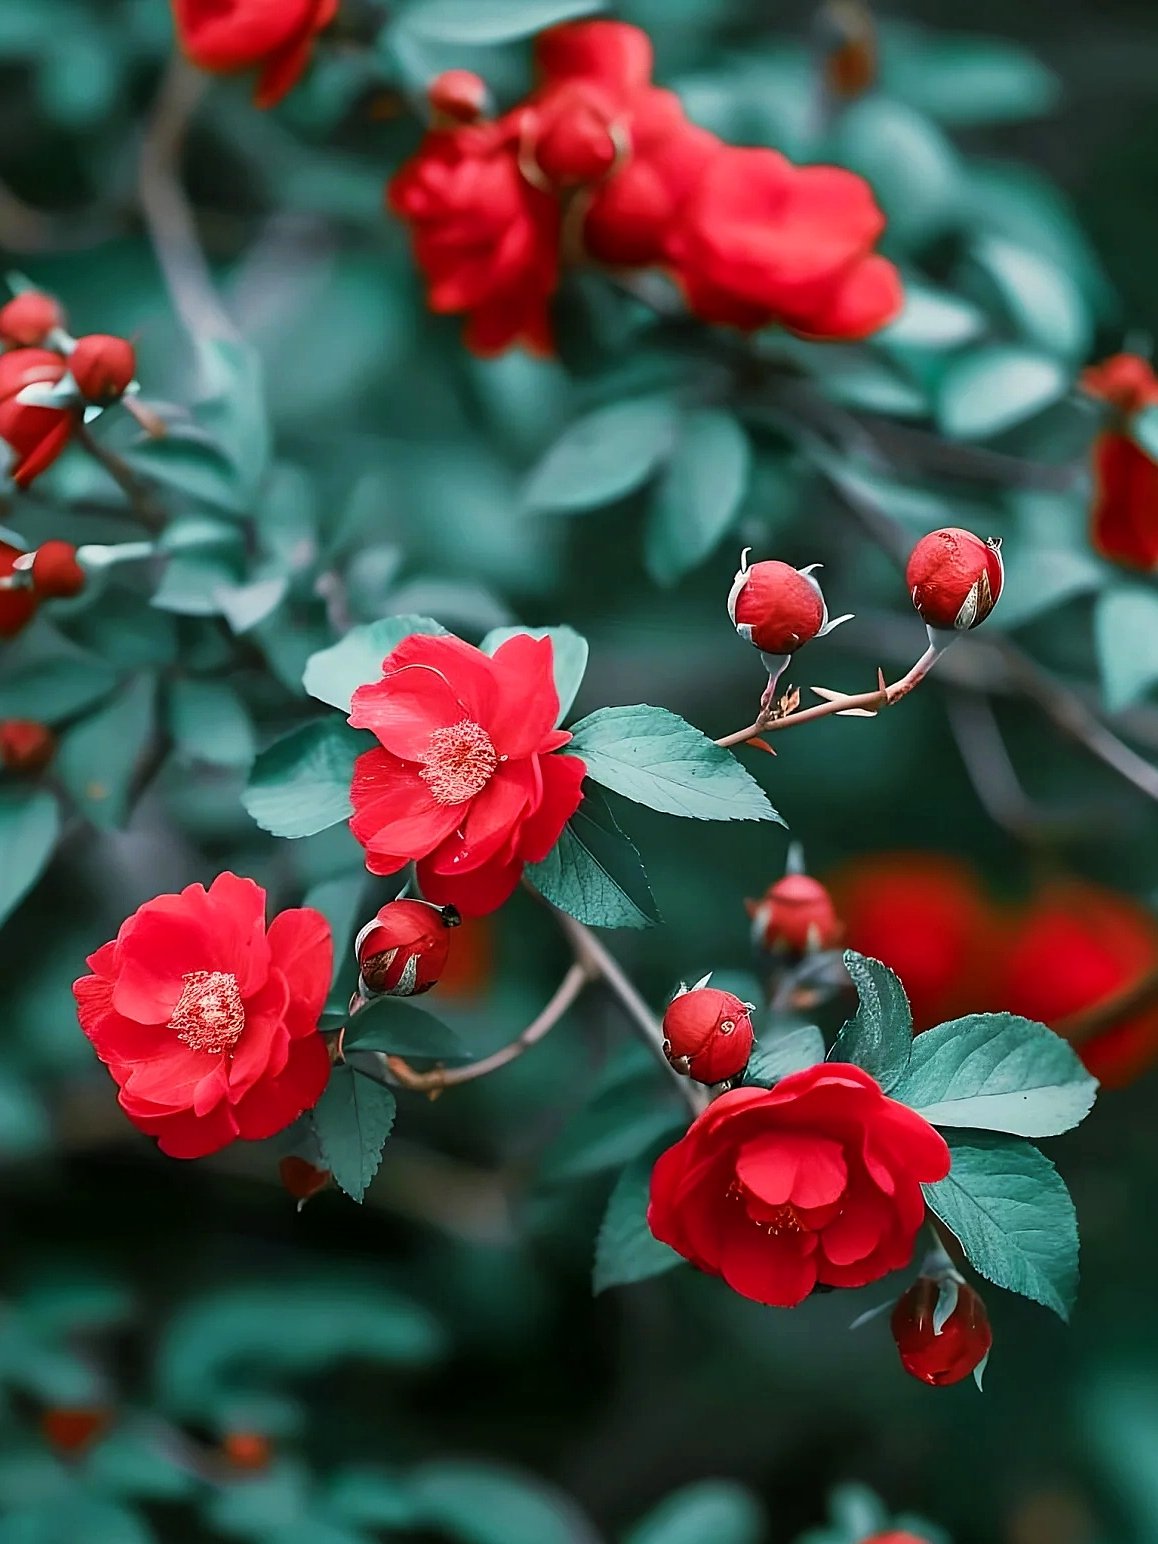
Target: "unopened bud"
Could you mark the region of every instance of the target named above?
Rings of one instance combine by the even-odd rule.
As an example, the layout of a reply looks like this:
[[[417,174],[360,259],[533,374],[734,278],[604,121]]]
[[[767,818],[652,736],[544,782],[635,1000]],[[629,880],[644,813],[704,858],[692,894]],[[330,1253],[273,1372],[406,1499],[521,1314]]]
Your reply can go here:
[[[429,991],[440,979],[448,957],[450,941],[449,929],[462,920],[452,907],[441,908],[418,900],[395,900],[384,906],[373,921],[358,935],[356,949],[363,988],[368,995],[413,996]]]
[[[44,770],[52,761],[56,748],[56,738],[51,729],[38,721],[10,719],[0,721],[0,763],[6,770],[21,774],[35,774]]]
[[[0,309],[0,341],[7,347],[40,347],[46,344],[53,334],[64,327],[66,321],[62,308],[54,298],[42,292],[30,290],[16,296]]]
[[[87,576],[77,557],[77,550],[74,545],[60,540],[51,540],[42,544],[33,555],[29,565],[36,594],[42,598],[70,598],[83,591]]]
[[[918,614],[933,631],[968,630],[980,625],[994,609],[1002,591],[1004,575],[999,538],[984,540],[962,528],[944,528],[925,535],[914,547],[906,568],[906,583]]]
[[[992,1334],[984,1304],[979,1294],[954,1274],[948,1273],[940,1277],[922,1276],[900,1297],[891,1317],[892,1332],[905,1370],[916,1378],[932,1386],[947,1386],[961,1381],[986,1361],[992,1345]]]
[[[704,1084],[715,1084],[740,1076],[749,1061],[754,1043],[754,1032],[750,1014],[754,1006],[723,990],[705,986],[681,991],[670,1004],[663,1019],[664,1053],[675,1070]]]
[[[298,1203],[299,1212],[307,1201],[330,1186],[333,1178],[328,1170],[320,1169],[299,1155],[288,1155],[279,1161],[279,1175],[284,1188]]]
[[[249,1472],[260,1472],[269,1466],[274,1451],[270,1439],[262,1433],[238,1431],[226,1434],[222,1441],[222,1451],[233,1468]]]
[[[464,124],[474,122],[484,116],[490,104],[490,93],[484,80],[474,72],[464,69],[450,69],[437,76],[427,88],[427,98],[436,125]]]
[[[761,900],[745,902],[752,921],[752,937],[755,945],[770,952],[785,952],[800,955],[833,948],[840,939],[842,929],[831,895],[820,881],[806,874],[787,874],[769,888]]]
[[[97,1406],[87,1407],[55,1407],[43,1412],[40,1423],[42,1434],[47,1443],[59,1453],[71,1456],[77,1455],[88,1449],[108,1427],[112,1419],[110,1410]]]
[[[125,339],[110,335],[90,335],[79,339],[68,361],[69,369],[85,402],[95,405],[109,405],[119,400],[133,383],[136,373],[136,356],[134,346]]]

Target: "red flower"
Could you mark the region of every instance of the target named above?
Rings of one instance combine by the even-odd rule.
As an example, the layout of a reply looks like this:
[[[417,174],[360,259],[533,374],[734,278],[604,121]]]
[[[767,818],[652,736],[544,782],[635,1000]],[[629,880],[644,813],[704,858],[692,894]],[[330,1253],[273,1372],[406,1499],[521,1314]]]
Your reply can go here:
[[[554,727],[559,714],[551,641],[519,634],[502,645],[492,657],[456,638],[412,635],[383,661],[383,679],[354,693],[350,724],[373,731],[381,745],[358,758],[353,781],[351,830],[367,851],[367,867],[374,873],[391,874],[417,859],[419,883],[427,899],[474,916],[494,910],[512,894],[526,864],[545,859],[580,802],[585,766],[577,757],[551,755],[572,738]]]
[[[50,540],[37,547],[31,562],[31,571],[34,589],[39,598],[72,598],[82,591],[87,581],[87,574],[77,558],[77,549],[73,544],[58,540]]]
[[[942,528],[922,537],[912,550],[906,568],[906,581],[915,609],[930,629],[965,631],[979,626],[995,608],[1003,589],[1004,571],[999,539],[984,540],[961,528]]]
[[[724,147],[712,157],[676,217],[666,243],[667,255],[692,310],[705,320],[750,330],[776,323],[804,336],[819,339],[859,340],[880,329],[898,314],[904,299],[896,267],[872,250],[886,224],[867,183],[851,171],[825,166],[798,168],[774,150]]]
[[[26,291],[7,302],[0,310],[0,342],[10,348],[44,346],[52,334],[65,326],[66,318],[59,304],[52,296],[36,291]]]
[[[387,903],[359,936],[356,946],[362,984],[367,992],[381,995],[410,996],[424,994],[439,982],[448,958],[450,947],[450,929],[461,920],[453,909],[443,910],[424,901],[402,899]]]
[[[663,1019],[664,1053],[675,1070],[705,1084],[715,1084],[738,1076],[749,1062],[754,1042],[754,1033],[750,1015],[754,1005],[746,1003],[731,993],[711,987],[701,987],[679,993],[670,1004]]]
[[[766,950],[797,954],[833,948],[840,938],[842,929],[831,895],[820,881],[807,874],[787,874],[771,886],[760,901],[746,901],[745,905],[752,920],[753,944]]]
[[[98,334],[80,338],[68,360],[69,369],[85,402],[100,405],[107,405],[119,400],[133,382],[136,372],[136,356],[134,347],[128,340],[115,336]]]
[[[556,200],[526,180],[519,169],[518,120],[514,115],[498,122],[429,131],[416,155],[403,165],[388,186],[388,205],[410,226],[415,258],[427,281],[429,306],[434,312],[466,315],[466,346],[480,355],[492,355],[518,341],[537,353],[550,353],[552,341],[548,304],[558,282],[560,210]]]
[[[1081,376],[1081,386],[1089,394],[1106,402],[1123,415],[1131,416],[1149,406],[1158,404],[1158,380],[1149,361],[1137,355],[1122,353],[1109,358],[1098,365],[1087,368]]]
[[[908,1263],[926,1211],[921,1184],[945,1178],[951,1162],[945,1141],[920,1115],[886,1096],[872,1077],[854,1065],[826,1063],[789,1075],[771,1089],[744,1088],[724,1094],[696,1119],[684,1137],[658,1159],[653,1171],[648,1221],[653,1233],[703,1271],[720,1276],[739,1294],[770,1306],[796,1306],[819,1284],[859,1288]]]
[[[0,638],[13,638],[31,621],[38,608],[38,597],[30,582],[30,576],[15,571],[15,563],[24,556],[22,550],[0,541]]]
[[[225,872],[206,891],[199,883],[146,903],[122,925],[116,938],[88,958],[93,973],[73,985],[81,1026],[120,1088],[119,1102],[135,1126],[158,1139],[161,1150],[172,1157],[193,1158],[213,1153],[237,1138],[264,1139],[284,1129],[319,1100],[329,1078],[330,1060],[325,1042],[316,1030],[331,982],[332,946],[328,924],[320,913],[306,908],[282,912],[265,928],[265,891],[252,881]]]
[[[1107,432],[1097,436],[1092,449],[1095,494],[1092,512],[1091,541],[1096,551],[1109,560],[1148,572],[1158,570],[1158,464],[1131,438],[1118,432]]]
[[[1046,888],[1031,905],[1010,941],[1000,985],[1000,1005],[1010,1012],[1043,1022],[1062,1033],[1065,1020],[1129,991],[1158,966],[1158,918],[1128,897],[1083,881],[1069,881]],[[1088,1069],[1109,1087],[1121,1087],[1131,1082],[1158,1058],[1158,1008],[1143,1005],[1127,1011],[1078,1049]]]
[[[65,408],[42,406],[20,401],[20,394],[32,386],[55,386],[68,372],[68,364],[59,354],[46,350],[29,348],[12,351],[0,357],[0,439],[9,446],[14,456],[9,473],[18,486],[26,487],[55,461],[66,447],[72,435],[76,421],[73,413]]]
[[[335,19],[340,0],[173,0],[174,14],[181,44],[191,61],[202,69],[218,74],[257,69],[261,70],[254,100],[261,109],[275,105],[293,88],[307,67],[316,37]]]
[[[941,1295],[941,1283],[933,1277],[921,1276],[899,1299],[891,1317],[891,1327],[903,1367],[912,1376],[932,1386],[950,1386],[969,1376],[988,1357],[992,1344],[992,1333],[984,1304],[978,1293],[964,1282],[956,1282],[956,1305],[939,1331],[935,1327],[935,1314]]]
[[[34,774],[41,772],[50,764],[56,751],[57,741],[51,729],[39,721],[18,719],[0,720],[0,766],[15,773]]]

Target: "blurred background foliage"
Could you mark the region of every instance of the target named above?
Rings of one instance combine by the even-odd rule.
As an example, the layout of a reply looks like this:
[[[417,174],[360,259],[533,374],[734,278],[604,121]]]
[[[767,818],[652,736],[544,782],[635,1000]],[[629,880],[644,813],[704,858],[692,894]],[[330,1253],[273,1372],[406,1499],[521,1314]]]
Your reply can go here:
[[[345,625],[393,612],[430,613],[470,638],[511,621],[573,624],[593,645],[579,708],[640,700],[667,705],[716,735],[748,722],[762,679],[722,609],[739,549],[825,567],[829,605],[858,619],[807,653],[806,681],[854,691],[909,664],[924,641],[888,549],[946,522],[1003,536],[1010,577],[994,619],[885,724],[827,720],[750,763],[822,876],[886,852],[937,851],[966,860],[1009,920],[1042,882],[1080,876],[1154,907],[1158,833],[1152,803],[1057,724],[1047,678],[1146,752],[1158,744],[1158,594],[1090,552],[1083,457],[1097,419],[1071,388],[1080,365],[1158,328],[1153,267],[1157,33],[1149,4],[898,0],[882,14],[879,86],[827,117],[819,113],[813,7],[746,0],[624,0],[614,12],[654,32],[660,81],[678,87],[692,117],[732,139],[847,163],[873,180],[914,299],[903,320],[868,349],[815,348],[778,336],[756,346],[816,383],[823,453],[774,397],[744,388],[732,340],[653,315],[637,298],[590,274],[571,281],[560,305],[561,361],[470,358],[450,321],[428,317],[402,232],[382,215],[382,184],[418,140],[412,104],[429,75],[452,64],[479,68],[504,102],[524,88],[538,0],[445,0],[397,4],[374,47],[331,47],[276,114],[255,113],[244,82],[214,82],[193,124],[183,174],[238,343],[203,341],[199,378],[141,215],[137,162],[172,39],[164,0],[0,0],[0,244],[7,264],[63,298],[74,328],[136,336],[145,396],[194,408],[188,429],[142,448],[124,421],[98,426],[156,488],[165,557],[118,565],[0,651],[0,713],[55,723],[63,744],[48,786],[0,790],[0,951],[4,984],[0,1132],[6,1247],[0,1273],[0,1540],[7,1544],[230,1540],[333,1544],[388,1538],[494,1544],[854,1543],[890,1519],[865,1492],[832,1487],[863,1481],[893,1510],[934,1517],[958,1544],[1130,1544],[1158,1537],[1158,1354],[1150,1289],[1158,1253],[1143,1222],[1156,1176],[1152,1074],[1108,1095],[1087,1127],[1057,1146],[1083,1225],[1083,1291],[1071,1330],[1012,1296],[988,1293],[996,1343],[985,1389],[927,1390],[902,1375],[884,1325],[847,1332],[862,1303],[834,1293],[790,1314],[759,1310],[687,1271],[591,1299],[591,1245],[617,1163],[615,1090],[641,1074],[616,1010],[596,992],[530,1057],[431,1106],[412,1097],[364,1208],[325,1193],[298,1214],[260,1147],[192,1165],[163,1160],[125,1121],[75,1022],[69,988],[84,959],[142,900],[227,867],[255,876],[284,905],[310,895],[348,936],[381,898],[343,827],[293,844],[265,838],[239,803],[254,750],[307,715],[300,668]],[[652,1001],[706,969],[751,970],[744,904],[784,870],[784,831],[668,822],[631,811],[665,926],[615,942]],[[531,905],[521,899],[465,932],[438,1010],[484,1051],[502,1043],[546,1000],[566,953]],[[21,538],[113,543],[140,535],[102,468],[72,453],[1,517]],[[686,414],[729,413],[729,471],[668,474],[639,431],[639,399],[660,396]],[[943,476],[904,431],[931,425],[974,454],[969,477]],[[852,430],[865,412],[899,425],[886,468],[863,458]],[[599,458],[568,453],[567,429],[600,410]],[[984,997],[997,935],[960,960]],[[1046,466],[1026,479],[986,455]]]

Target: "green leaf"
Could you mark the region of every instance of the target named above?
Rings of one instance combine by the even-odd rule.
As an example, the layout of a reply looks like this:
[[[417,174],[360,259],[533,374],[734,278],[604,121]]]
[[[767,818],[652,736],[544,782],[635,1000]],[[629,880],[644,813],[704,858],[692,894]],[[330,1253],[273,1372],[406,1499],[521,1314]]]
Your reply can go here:
[[[611,1192],[597,1237],[593,1282],[594,1292],[598,1294],[613,1286],[629,1284],[656,1276],[682,1263],[682,1257],[653,1236],[647,1222],[653,1156],[649,1154],[634,1160],[622,1170]]]
[[[962,169],[957,152],[942,131],[927,117],[896,100],[874,92],[843,108],[833,129],[831,157],[867,178],[888,221],[890,239],[905,249],[922,245],[949,228],[956,216]]]
[[[33,661],[22,667],[12,660],[13,674],[0,683],[0,718],[29,718],[51,725],[91,707],[109,695],[117,684],[116,671],[99,658],[79,652],[62,657]]]
[[[339,1066],[334,1069],[324,1094],[312,1113],[312,1122],[326,1166],[341,1189],[357,1202],[361,1202],[380,1165],[383,1148],[392,1131],[396,1110],[396,1100],[390,1089],[371,1078],[357,1073],[350,1066]]]
[[[1143,698],[1158,680],[1158,592],[1139,586],[1120,586],[1106,591],[1099,597],[1095,610],[1095,640],[1106,706],[1112,713],[1126,708]]]
[[[100,827],[113,828],[122,825],[128,814],[133,782],[154,734],[156,679],[151,674],[136,677],[105,706],[68,730],[62,738],[54,769],[83,813]]]
[[[1031,1144],[1019,1138],[1000,1135],[949,1132],[947,1139],[953,1159],[948,1178],[923,1188],[929,1209],[957,1236],[971,1265],[987,1280],[1037,1301],[1067,1319],[1077,1289],[1079,1248],[1075,1211],[1067,1190],[1052,1163]]]
[[[1056,75],[1028,50],[1006,40],[955,35],[925,35],[895,25],[885,28],[881,73],[882,86],[920,111],[955,129],[1016,121],[1050,112],[1057,104],[1061,89]]]
[[[993,286],[1010,321],[1027,342],[1047,352],[1081,360],[1091,345],[1091,319],[1084,297],[1075,280],[1061,266],[1043,254],[997,236],[987,235],[975,239],[969,256]]]
[[[1130,424],[1131,439],[1152,459],[1158,461],[1158,405],[1153,405],[1143,409],[1132,417]]]
[[[858,994],[859,1006],[855,1015],[842,1028],[828,1056],[830,1062],[850,1062],[863,1068],[888,1091],[904,1073],[909,1061],[913,1041],[912,1016],[903,986],[894,973],[881,962],[849,950],[844,955],[845,964]]]
[[[253,761],[256,750],[253,728],[247,709],[235,690],[221,680],[179,679],[172,683],[169,693],[169,728],[178,750],[191,761],[230,768],[248,767]]]
[[[665,397],[653,396],[628,399],[596,409],[573,423],[556,442],[528,478],[522,499],[526,508],[551,513],[585,512],[616,501],[643,484],[672,450],[676,440],[679,420],[677,408]]]
[[[1005,562],[1005,579],[1000,606],[993,615],[992,623],[1004,630],[1017,628],[1079,596],[1100,588],[1105,580],[1106,568],[1091,552],[1062,547],[1052,548],[1033,545],[1023,539],[1014,545]]]
[[[261,361],[255,349],[240,339],[202,337],[197,340],[201,393],[195,409],[197,422],[222,449],[235,473],[243,509],[251,507],[268,469],[272,447]]]
[[[560,703],[557,723],[561,724],[572,706],[586,671],[589,653],[588,641],[569,626],[543,628],[502,627],[492,630],[483,638],[480,647],[486,654],[493,655],[503,643],[520,634],[526,634],[536,639],[547,637],[552,639],[554,677]]]
[[[362,920],[363,896],[366,887],[367,875],[363,869],[353,874],[341,875],[322,881],[312,886],[303,898],[302,906],[320,911],[330,925],[334,951],[334,976],[335,982],[349,964],[352,971],[355,967],[351,947],[356,928]]]
[[[939,290],[905,277],[905,305],[899,317],[887,327],[875,335],[874,343],[908,348],[949,349],[970,341],[986,328],[986,319],[977,307],[951,292]]]
[[[804,1024],[783,1028],[764,1030],[757,1041],[744,1076],[745,1085],[771,1086],[784,1077],[822,1062],[825,1058],[824,1036],[816,1025]]]
[[[650,1065],[642,1075],[636,1074],[598,1089],[567,1125],[560,1138],[551,1146],[541,1168],[541,1178],[548,1183],[581,1178],[629,1163],[661,1138],[679,1136],[687,1124],[686,1112],[661,1097],[663,1088]]]
[[[453,1030],[434,1015],[397,998],[383,996],[374,999],[349,1018],[343,1044],[346,1051],[375,1051],[409,1057],[464,1061],[472,1060],[472,1054]]]
[[[379,679],[383,660],[406,638],[414,634],[436,636],[445,634],[445,629],[428,617],[402,615],[386,618],[352,629],[338,643],[311,656],[305,668],[303,682],[307,693],[321,701],[349,712],[352,696],[358,687]]]
[[[584,759],[590,778],[629,799],[661,812],[705,820],[772,820],[783,823],[756,782],[729,751],[717,745],[677,715],[665,709],[640,705],[599,709],[574,726],[574,738],[567,751]]]
[[[993,344],[967,352],[949,366],[941,380],[937,398],[937,416],[941,429],[952,438],[981,439],[997,436],[1040,413],[1064,396],[1070,384],[1070,371],[1055,358],[1032,349],[1011,345]]]
[[[555,847],[544,861],[527,867],[526,877],[548,901],[588,926],[645,928],[660,920],[637,849],[619,827],[610,808],[598,790],[589,787],[576,814],[568,821]]]
[[[463,1544],[599,1544],[598,1534],[570,1498],[538,1480],[499,1467],[465,1462],[440,1462],[422,1466],[411,1476],[410,1491],[428,1528]]]
[[[51,794],[42,788],[0,787],[0,923],[6,922],[49,865],[60,833],[60,810]]]
[[[208,434],[194,426],[170,426],[163,439],[146,438],[125,452],[124,459],[133,471],[183,498],[189,505],[236,517],[247,513],[246,493],[229,458]]]
[[[686,1486],[668,1496],[641,1522],[628,1533],[624,1544],[762,1544],[766,1537],[766,1519],[759,1501],[748,1489],[736,1482],[725,1480],[704,1480]]]
[[[413,34],[439,42],[483,44],[499,43],[537,33],[560,22],[604,9],[604,0],[410,0],[400,19]]]
[[[273,835],[290,838],[308,837],[349,818],[352,812],[350,791],[355,761],[372,743],[364,732],[351,729],[343,720],[331,717],[295,728],[258,755],[241,802],[258,825]]]
[[[645,533],[645,558],[650,575],[660,584],[671,585],[709,556],[735,521],[748,484],[752,459],[748,439],[733,414],[720,409],[701,409],[687,414],[680,423],[676,445],[654,493]]]
[[[1092,1107],[1098,1086],[1069,1044],[1044,1025],[1008,1013],[974,1015],[945,1023],[914,1038],[907,1069],[889,1089],[891,1096],[912,1107],[933,1125],[1000,1131],[1026,1137],[1047,1137],[1061,1134],[1079,1124]]]

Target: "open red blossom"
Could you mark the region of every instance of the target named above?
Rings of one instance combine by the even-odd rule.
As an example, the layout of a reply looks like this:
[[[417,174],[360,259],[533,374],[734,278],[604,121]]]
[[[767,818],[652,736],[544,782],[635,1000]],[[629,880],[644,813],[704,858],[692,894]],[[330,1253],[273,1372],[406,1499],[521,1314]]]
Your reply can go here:
[[[667,257],[693,311],[707,321],[750,330],[776,323],[807,338],[856,341],[878,330],[898,315],[904,299],[897,268],[873,251],[886,223],[867,182],[851,171],[828,166],[797,167],[772,149],[724,147],[711,158],[672,226],[666,244]]]
[[[411,635],[384,660],[382,680],[359,688],[353,699],[350,724],[373,731],[381,745],[357,758],[351,793],[353,834],[366,849],[368,869],[390,875],[416,860],[422,893],[437,905],[452,905],[466,915],[480,915],[498,908],[516,888],[525,864],[545,859],[580,802],[585,765],[577,756],[554,755],[572,736],[555,727],[559,714],[551,640],[522,634],[507,640],[492,657],[454,637]]]
[[[410,227],[415,259],[426,277],[430,310],[466,316],[466,346],[480,355],[491,355],[517,342],[538,353],[550,353],[552,340],[548,305],[558,283],[560,210],[557,200],[524,178],[519,166],[519,122],[513,115],[501,121],[430,130],[418,151],[397,173],[388,187],[388,204]]]
[[[28,387],[57,385],[68,371],[68,364],[62,356],[49,350],[28,348],[15,350],[0,356],[0,440],[6,443],[12,454],[10,474],[19,487],[27,487],[59,457],[69,442],[78,421],[70,409],[21,402],[20,396]]]
[[[950,1153],[942,1137],[916,1112],[886,1096],[873,1078],[852,1064],[824,1063],[787,1076],[771,1089],[744,1088],[724,1094],[696,1119],[683,1138],[659,1158],[653,1170],[648,1221],[653,1233],[704,1272],[720,1276],[739,1294],[770,1306],[795,1307],[817,1284],[858,1288],[908,1263],[926,1211],[921,1185],[940,1180],[950,1171]]]
[[[255,98],[258,107],[267,108],[281,100],[295,85],[307,67],[317,35],[332,23],[337,13],[339,0],[173,0],[174,15],[181,45],[192,62],[208,72],[227,73],[256,69],[260,72]]]
[[[160,1149],[171,1157],[197,1158],[217,1151],[237,1138],[263,1140],[284,1129],[319,1100],[329,1078],[330,1057],[317,1026],[331,982],[332,944],[328,923],[319,912],[305,908],[281,912],[266,929],[266,892],[253,881],[225,872],[207,889],[198,884],[148,902],[123,923],[116,937],[87,959],[92,972],[73,985],[81,1027],[120,1088],[119,1102],[135,1126],[158,1139]]]

